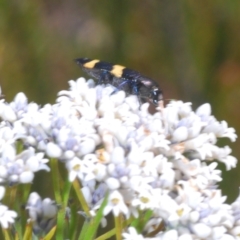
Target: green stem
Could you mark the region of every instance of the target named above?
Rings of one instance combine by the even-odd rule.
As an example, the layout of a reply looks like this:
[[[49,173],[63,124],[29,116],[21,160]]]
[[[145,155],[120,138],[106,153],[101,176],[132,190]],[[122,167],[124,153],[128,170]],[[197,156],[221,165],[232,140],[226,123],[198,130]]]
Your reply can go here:
[[[3,233],[4,237],[5,240],[11,240],[7,229],[4,229],[2,228]]]
[[[56,202],[59,204],[63,203],[62,202],[61,192],[60,179],[61,181],[58,165],[58,160],[53,158],[51,159],[50,160],[51,170],[52,174],[52,178],[54,193]]]
[[[76,178],[73,182],[73,186],[77,195],[78,198],[82,207],[82,208],[88,217],[91,217],[90,211],[87,203],[82,193],[80,184],[79,183],[77,179]]]
[[[116,235],[116,229],[115,228],[103,234],[95,239],[96,240],[104,240],[108,239],[114,235],[115,233]]]
[[[122,238],[122,217],[120,213],[119,216],[114,217],[115,224],[116,234],[116,240],[121,240]]]
[[[22,203],[27,203],[27,202],[31,188],[32,184],[21,184],[23,185],[19,185],[19,190],[20,194],[18,194],[19,202]],[[27,220],[27,214],[22,214],[20,220],[21,220],[21,224],[22,232],[24,228],[25,228]],[[21,206],[18,206],[19,210],[20,212],[21,210]],[[21,233],[20,231],[19,234]]]
[[[114,235],[115,233],[116,235],[116,230],[115,228],[103,234],[95,239],[96,240],[104,240],[108,239]],[[131,224],[131,223],[134,219],[135,218],[131,217],[127,220],[123,221],[123,227],[121,228],[124,228]]]
[[[53,188],[56,202],[59,204],[60,204],[61,208],[58,213],[57,218],[57,224],[56,239],[63,239],[64,237],[64,228],[65,212],[65,208],[61,194],[62,190],[60,185],[61,177],[59,172],[58,161],[57,159],[53,158],[50,160],[52,176]]]

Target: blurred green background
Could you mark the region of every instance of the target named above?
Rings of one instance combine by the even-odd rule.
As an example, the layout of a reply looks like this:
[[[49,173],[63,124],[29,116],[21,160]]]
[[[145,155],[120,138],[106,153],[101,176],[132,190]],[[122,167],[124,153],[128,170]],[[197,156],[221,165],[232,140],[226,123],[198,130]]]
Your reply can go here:
[[[53,103],[58,91],[68,88],[68,80],[77,78],[84,75],[81,70],[72,60],[78,57],[84,57],[95,58],[124,65],[140,72],[158,81],[160,86],[164,93],[165,103],[170,99],[178,99],[192,102],[194,109],[199,105],[207,102],[211,103],[214,115],[220,120],[225,120],[240,133],[240,126],[240,4],[239,0],[225,1],[221,0],[181,1],[171,0],[145,1],[133,0],[129,1],[123,0],[87,0],[50,1],[12,0],[0,0],[0,83],[3,93],[8,101],[12,100],[16,93],[21,91],[25,92],[29,100],[40,104]],[[240,184],[239,168],[226,173],[222,165],[224,181],[221,186],[230,203],[236,198]],[[233,151],[233,155],[240,159],[240,152],[239,141],[232,143],[226,141],[221,144],[229,144]]]

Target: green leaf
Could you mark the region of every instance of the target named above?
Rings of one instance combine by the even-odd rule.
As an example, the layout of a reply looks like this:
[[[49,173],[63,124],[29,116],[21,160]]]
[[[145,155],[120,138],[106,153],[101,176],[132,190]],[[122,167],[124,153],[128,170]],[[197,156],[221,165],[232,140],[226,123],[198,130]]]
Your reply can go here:
[[[91,219],[90,224],[88,224],[88,228],[86,229],[85,238],[83,239],[87,239],[89,240],[94,239],[94,235],[95,236],[99,225],[103,217],[103,211],[106,205],[107,205],[108,199],[108,195],[110,194],[106,194],[106,195],[100,207],[97,212],[96,216],[95,217]],[[83,238],[78,238],[81,239]]]
[[[51,240],[53,237],[56,231],[56,227],[58,226],[54,226],[43,239],[44,240]]]

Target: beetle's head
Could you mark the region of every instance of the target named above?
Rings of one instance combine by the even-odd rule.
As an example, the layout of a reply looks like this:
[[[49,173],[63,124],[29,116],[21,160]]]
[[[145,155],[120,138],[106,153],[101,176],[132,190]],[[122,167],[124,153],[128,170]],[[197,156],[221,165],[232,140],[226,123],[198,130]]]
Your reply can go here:
[[[163,97],[161,89],[160,91],[158,87],[153,87],[153,89],[151,91],[151,96],[153,103],[153,104],[157,106],[159,101],[160,101],[164,98]]]
[[[92,60],[88,58],[78,58],[74,60],[76,63],[82,66],[86,63]]]

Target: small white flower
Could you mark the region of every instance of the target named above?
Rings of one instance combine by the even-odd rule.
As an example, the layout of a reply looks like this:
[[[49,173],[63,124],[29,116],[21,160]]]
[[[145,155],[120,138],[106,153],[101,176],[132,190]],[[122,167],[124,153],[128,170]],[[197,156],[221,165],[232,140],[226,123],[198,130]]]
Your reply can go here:
[[[19,182],[24,184],[29,183],[31,183],[33,181],[34,177],[34,176],[33,172],[29,171],[26,171],[22,172],[19,176]]]
[[[175,216],[177,220],[179,217],[177,213],[179,207],[176,201],[173,200],[170,196],[166,195],[162,195],[158,200],[159,202],[159,206],[158,208],[159,214],[163,219],[167,219],[171,216]]]
[[[175,230],[167,230],[169,231],[165,231],[162,235],[160,239],[163,240],[178,240],[178,232]]]
[[[69,172],[69,180],[70,182],[74,181],[77,176],[80,180],[84,179],[84,173],[88,171],[87,170],[85,166],[83,161],[76,157],[75,158],[66,163],[66,166]]]
[[[18,217],[17,216],[17,213],[14,211],[8,210],[8,207],[4,206],[5,205],[0,205],[0,223],[3,229],[4,228],[8,228],[10,224],[14,223],[14,218]]]
[[[240,226],[239,225],[237,226],[232,228],[231,231],[230,231],[233,236],[239,236],[240,232]]]
[[[162,174],[159,178],[158,180],[161,187],[161,188],[165,189],[169,189],[173,187],[175,182],[176,173],[173,169],[169,168],[167,169],[165,169]]]
[[[207,238],[211,235],[212,231],[211,227],[207,226],[206,224],[200,223],[195,223],[197,224],[193,224],[191,227],[192,230],[197,237],[205,239],[209,239]]]
[[[50,157],[55,158],[59,158],[61,156],[62,152],[62,150],[55,144],[51,142],[50,141],[47,145],[46,150],[47,155]]]
[[[30,157],[26,160],[26,168],[33,172],[36,172],[41,170],[50,171],[50,169],[46,164],[49,160],[44,158],[43,159],[44,155],[43,153],[36,153],[36,154]]]
[[[115,190],[119,188],[120,184],[119,180],[118,180],[115,178],[110,177],[106,179],[105,182],[110,190]]]
[[[226,167],[227,172],[228,171],[231,170],[231,169],[236,167],[237,163],[237,159],[234,157],[230,155],[229,155],[224,158],[220,159],[220,161],[224,163]]]
[[[151,183],[155,180],[154,179],[153,177],[144,177],[140,175],[133,175],[134,176],[130,177],[128,185],[130,188],[131,189],[137,192],[140,192],[145,189],[145,190],[148,189],[152,189],[152,186],[149,184]],[[136,172],[139,174],[141,173],[140,171],[140,173]]]
[[[111,155],[111,162],[115,164],[122,163],[125,161],[124,153],[124,149],[121,147],[115,147],[112,152]]]
[[[16,113],[17,113],[18,117],[21,117],[24,112],[26,112],[27,108],[28,101],[27,98],[24,93],[21,92],[19,93],[15,96],[14,100],[11,104],[12,110],[13,108]]]
[[[104,211],[103,213],[105,217],[109,212],[111,212],[112,210],[113,215],[117,217],[121,213],[122,213],[126,216],[128,215],[129,211],[127,207],[124,202],[122,195],[117,191],[113,191],[109,196],[108,199],[108,203],[106,207],[105,206]]]
[[[214,227],[212,230],[212,235],[213,239],[221,239],[222,236],[227,232],[227,228],[223,226],[216,226],[218,227]]]
[[[192,110],[192,106],[191,108],[192,103],[188,102],[186,103],[182,103],[181,101],[179,108],[179,116],[180,114],[181,118],[186,117],[190,114],[191,114]]]
[[[29,195],[29,196],[26,208],[29,212],[29,215],[32,220],[33,221],[37,221],[38,215],[41,215],[42,208],[41,204],[42,202],[41,197],[37,194],[39,193],[33,192]]]
[[[2,159],[2,161],[0,162],[4,163],[5,161],[3,159],[8,159],[8,161],[14,161],[14,160],[16,156],[16,150],[12,145],[8,144],[6,144],[6,146],[5,144],[1,155]]]
[[[201,172],[201,161],[198,159],[197,159],[190,161],[186,160],[186,158],[184,158],[178,161],[176,161],[175,165],[178,166],[179,170],[180,168],[182,172],[186,174],[186,176],[191,177],[195,176]]]
[[[146,239],[142,234],[138,234],[135,228],[133,227],[129,227],[128,229],[128,233],[122,233],[123,239],[128,240],[142,240]]]
[[[196,113],[197,115],[202,117],[206,116],[210,116],[211,112],[211,107],[209,103],[206,103],[197,108]]]
[[[28,212],[30,219],[33,223],[33,231],[36,233],[40,232],[38,231],[43,231],[48,232],[56,223],[57,207],[55,201],[54,201],[49,198],[45,198],[43,201],[41,198],[36,192],[34,192],[29,195],[29,197],[26,208]]]
[[[172,137],[172,141],[174,142],[178,142],[185,141],[188,137],[188,129],[184,126],[178,128],[173,132]]]
[[[17,118],[16,114],[12,108],[8,105],[4,104],[6,103],[0,102],[0,115],[2,119],[6,121],[13,122],[17,120]]]
[[[57,210],[58,210],[56,205],[55,201],[54,201],[49,198],[45,198],[42,202],[42,206],[43,216],[45,218],[52,218],[56,216],[57,214]]]
[[[158,205],[158,201],[157,199],[161,197],[160,192],[157,190],[147,190],[143,189],[138,195],[137,198],[135,198],[133,199],[131,204],[132,206],[141,209],[139,210],[153,209],[157,207]]]
[[[221,240],[236,240],[236,238],[228,234],[224,234],[221,236]],[[237,235],[237,237],[238,237],[238,236]]]
[[[192,234],[186,233],[182,234],[181,236],[179,236],[178,240],[193,240]]]

